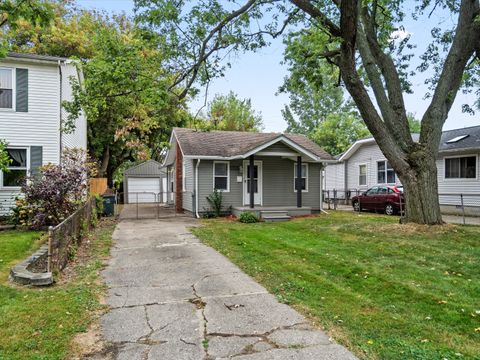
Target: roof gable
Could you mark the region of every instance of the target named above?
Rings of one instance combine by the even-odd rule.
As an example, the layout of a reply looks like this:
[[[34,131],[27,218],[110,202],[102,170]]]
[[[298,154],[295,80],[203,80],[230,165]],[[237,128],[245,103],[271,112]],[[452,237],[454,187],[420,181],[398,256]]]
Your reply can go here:
[[[129,175],[152,175],[159,174],[163,171],[161,169],[162,165],[158,162],[152,159],[146,161],[139,164],[133,166],[125,170],[124,174]]]

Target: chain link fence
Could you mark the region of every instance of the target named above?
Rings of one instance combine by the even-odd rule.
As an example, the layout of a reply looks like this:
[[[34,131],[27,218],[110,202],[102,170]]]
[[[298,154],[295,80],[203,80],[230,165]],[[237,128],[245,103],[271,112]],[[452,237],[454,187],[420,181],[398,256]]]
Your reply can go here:
[[[176,192],[169,191],[167,192],[128,192],[128,204],[119,204],[120,200],[124,198],[124,193],[119,193],[117,197],[118,201],[119,215],[120,219],[159,219],[179,216],[184,214],[183,210],[181,211],[175,206]],[[181,193],[185,202],[193,201],[192,192],[185,191]]]
[[[480,217],[480,193],[471,194],[459,193],[439,193],[439,201],[442,213],[442,214],[447,215],[457,216],[461,218],[461,222],[465,224],[469,222],[468,219],[473,218]],[[335,190],[323,190],[323,201],[328,210],[338,210],[353,209],[351,202],[351,199],[355,196],[361,195],[364,191],[359,189],[339,190],[333,189]],[[405,213],[405,204],[400,201],[400,209],[399,213],[402,217]]]

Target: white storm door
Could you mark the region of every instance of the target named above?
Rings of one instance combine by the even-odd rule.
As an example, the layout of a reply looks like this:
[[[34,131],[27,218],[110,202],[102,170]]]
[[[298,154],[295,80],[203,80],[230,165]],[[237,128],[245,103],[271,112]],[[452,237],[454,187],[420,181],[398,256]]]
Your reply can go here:
[[[263,186],[262,165],[262,161],[254,161],[254,177],[253,179],[255,188],[254,195],[254,205],[262,205],[263,201],[262,195]],[[250,205],[250,168],[249,161],[244,161],[243,166],[243,193],[244,205]]]

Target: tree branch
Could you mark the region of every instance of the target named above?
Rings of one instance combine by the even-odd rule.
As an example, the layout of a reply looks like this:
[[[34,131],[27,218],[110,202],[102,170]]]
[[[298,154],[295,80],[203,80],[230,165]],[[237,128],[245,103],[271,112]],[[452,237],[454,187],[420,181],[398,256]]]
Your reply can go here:
[[[420,142],[426,145],[432,151],[436,152],[438,149],[438,144],[440,140],[442,128],[462,82],[465,67],[468,61],[474,54],[476,45],[480,42],[480,26],[475,22],[475,18],[480,15],[480,9],[479,0],[461,0],[458,23],[450,50],[447,56],[434,93],[430,104],[423,117]]]
[[[240,8],[232,12],[217,24],[209,33],[202,42],[197,60],[193,67],[181,76],[171,85],[170,89],[182,83],[189,75],[190,77],[185,88],[178,96],[181,99],[185,98],[194,82],[197,76],[199,69],[212,53],[220,49],[220,44],[218,39],[212,49],[207,52],[207,48],[210,41],[216,34],[221,33],[222,29],[233,20],[249,10],[254,5],[257,0],[249,0]]]
[[[369,130],[374,136],[380,148],[385,155],[392,163],[397,172],[404,173],[408,170],[409,166],[406,160],[406,154],[398,145],[382,119],[379,115],[367,91],[360,78],[356,69],[355,54],[356,48],[358,16],[357,0],[342,0],[341,5],[341,15],[342,43],[341,48],[342,52],[340,66],[343,81],[348,90],[355,102]]]
[[[331,34],[336,37],[341,37],[341,29],[322,12],[318,9],[308,0],[289,0],[296,6],[314,18],[320,21],[322,25],[326,27]]]
[[[391,57],[384,52],[379,44],[377,36],[375,32],[375,18],[371,18],[366,8],[364,6],[362,13],[362,21],[366,23],[366,31],[367,41],[373,55],[377,61],[383,76],[387,90],[388,99],[396,116],[392,121],[395,123],[395,127],[399,136],[401,141],[407,145],[412,145],[412,139],[409,128],[407,114],[405,110],[405,103],[403,99],[403,93],[402,84],[395,65]]]

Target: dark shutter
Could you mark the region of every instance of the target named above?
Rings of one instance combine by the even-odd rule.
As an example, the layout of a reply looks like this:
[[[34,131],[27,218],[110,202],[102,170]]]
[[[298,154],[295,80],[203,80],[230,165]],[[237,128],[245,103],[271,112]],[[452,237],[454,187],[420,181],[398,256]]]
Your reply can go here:
[[[34,176],[39,174],[40,172],[40,167],[42,166],[43,160],[43,150],[41,146],[32,146],[30,149],[30,163],[31,175]]]
[[[28,69],[17,68],[16,71],[16,112],[28,112]]]

